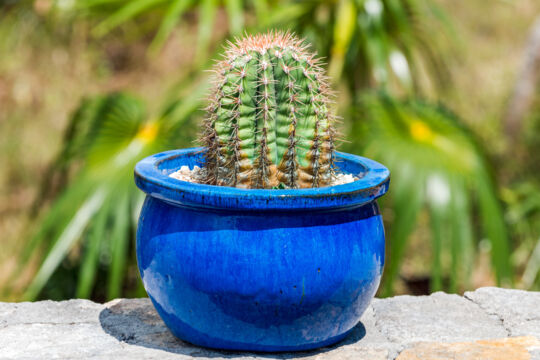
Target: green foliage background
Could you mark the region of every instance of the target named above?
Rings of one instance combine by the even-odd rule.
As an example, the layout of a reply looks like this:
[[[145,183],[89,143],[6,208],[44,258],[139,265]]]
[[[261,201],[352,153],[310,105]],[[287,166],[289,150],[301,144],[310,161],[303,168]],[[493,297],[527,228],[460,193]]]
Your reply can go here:
[[[313,44],[313,49],[328,60],[328,71],[339,94],[337,110],[343,118],[342,130],[345,140],[340,149],[365,155],[387,164],[392,173],[392,187],[384,203],[388,240],[388,255],[381,295],[393,295],[411,241],[422,239],[421,248],[429,248],[428,289],[459,292],[471,287],[471,276],[480,255],[478,249],[487,249],[497,284],[538,288],[540,269],[538,175],[537,171],[502,177],[496,174],[493,162],[500,159],[486,148],[485,141],[442,103],[456,89],[449,71],[449,52],[459,52],[462,45],[451,19],[434,0],[342,0],[328,1],[202,0],[89,0],[85,1],[40,1],[0,2],[0,42],[3,54],[19,51],[22,42],[33,38],[35,30],[48,34],[44,38],[72,42],[81,40],[95,46],[109,42],[144,48],[137,53],[141,62],[158,62],[175,43],[175,37],[194,39],[190,55],[181,61],[182,71],[154,96],[134,96],[123,90],[85,95],[77,108],[72,111],[58,155],[44,174],[22,246],[18,250],[17,260],[3,286],[5,296],[28,299],[85,297],[101,300],[124,296],[143,296],[134,258],[134,238],[137,216],[144,196],[133,185],[132,172],[135,163],[147,155],[168,149],[192,146],[205,102],[211,60],[220,54],[224,40],[241,34],[274,29],[292,30]],[[111,68],[130,61],[120,54],[111,59]],[[524,149],[535,147],[533,136]],[[528,157],[523,164],[535,161]]]

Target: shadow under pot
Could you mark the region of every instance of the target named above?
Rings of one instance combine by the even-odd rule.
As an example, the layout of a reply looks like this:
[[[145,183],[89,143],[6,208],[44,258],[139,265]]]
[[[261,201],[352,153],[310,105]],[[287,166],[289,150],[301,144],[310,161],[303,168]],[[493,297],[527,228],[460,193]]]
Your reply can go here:
[[[140,216],[137,233],[137,260],[144,287],[162,319],[174,335],[193,344],[218,349],[264,351],[290,351],[313,349],[341,341],[356,324],[374,296],[382,275],[385,245],[383,224],[376,199],[387,192],[389,184],[389,171],[383,165],[362,157],[336,152],[336,164],[343,172],[355,175],[360,179],[348,184],[321,188],[290,190],[249,190],[184,182],[168,176],[183,166],[201,166],[204,160],[201,148],[167,151],[148,157],[137,164],[135,171],[136,185],[147,194]]]

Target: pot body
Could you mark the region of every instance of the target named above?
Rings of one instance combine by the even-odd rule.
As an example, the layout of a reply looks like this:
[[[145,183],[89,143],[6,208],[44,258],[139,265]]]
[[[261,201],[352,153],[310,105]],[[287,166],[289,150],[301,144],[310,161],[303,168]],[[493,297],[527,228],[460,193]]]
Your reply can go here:
[[[376,292],[381,278],[384,261],[384,233],[382,220],[376,200],[356,205],[335,208],[283,209],[269,209],[259,206],[253,209],[211,207],[171,201],[170,197],[146,188],[147,196],[140,215],[137,236],[137,260],[144,287],[161,317],[172,332],[178,337],[191,343],[211,348],[260,351],[283,351],[306,350],[331,344],[343,339],[356,324]]]

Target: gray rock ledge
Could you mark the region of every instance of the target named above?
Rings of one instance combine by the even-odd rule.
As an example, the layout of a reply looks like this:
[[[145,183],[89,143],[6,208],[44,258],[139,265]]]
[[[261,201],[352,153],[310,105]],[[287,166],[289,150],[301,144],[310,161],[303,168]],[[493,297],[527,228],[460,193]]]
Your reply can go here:
[[[60,302],[46,301],[31,303],[0,303],[0,359],[181,359],[196,358],[229,359],[233,358],[306,359],[348,359],[363,360],[396,359],[400,360],[415,359],[540,359],[540,293],[496,288],[480,288],[463,296],[435,293],[429,296],[401,296],[385,299],[375,299],[349,337],[337,345],[308,352],[272,354],[221,352],[198,347],[178,340],[170,333],[155,311],[149,299],[117,299],[105,304],[99,304],[86,300],[72,300]]]

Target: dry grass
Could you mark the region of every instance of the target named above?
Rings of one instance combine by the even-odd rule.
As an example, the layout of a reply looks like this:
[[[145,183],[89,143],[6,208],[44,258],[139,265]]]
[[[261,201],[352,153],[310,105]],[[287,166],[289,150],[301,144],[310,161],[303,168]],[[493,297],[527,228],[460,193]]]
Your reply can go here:
[[[456,58],[452,49],[448,46],[445,51],[448,59],[454,58],[451,62],[451,71],[454,87],[442,100],[464,118],[494,153],[500,153],[504,148],[501,140],[502,136],[500,123],[503,116],[519,70],[523,60],[523,54],[531,26],[540,13],[540,2],[533,0],[510,1],[502,0],[485,1],[481,0],[458,1],[448,0],[439,0],[442,6],[452,18],[458,35],[462,43]]]

